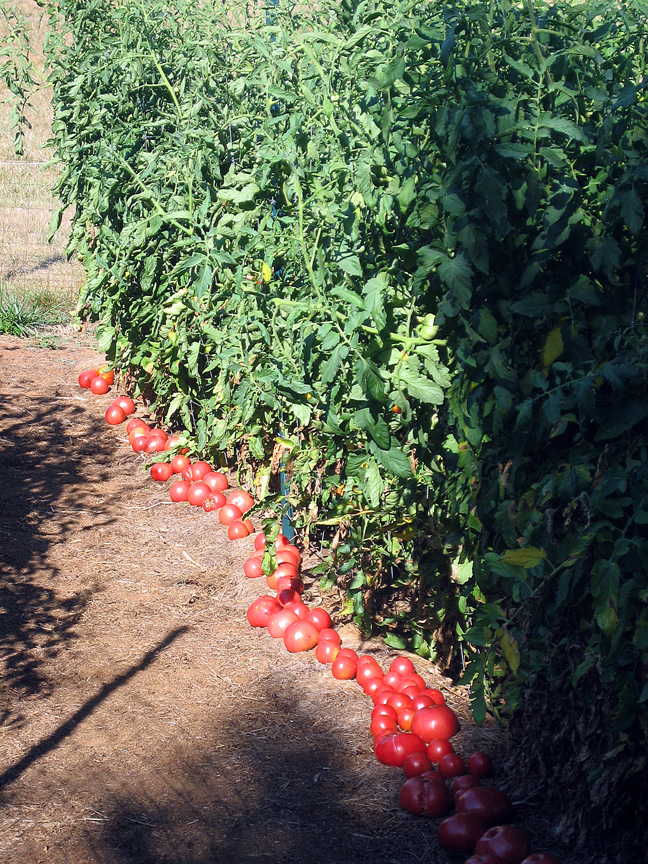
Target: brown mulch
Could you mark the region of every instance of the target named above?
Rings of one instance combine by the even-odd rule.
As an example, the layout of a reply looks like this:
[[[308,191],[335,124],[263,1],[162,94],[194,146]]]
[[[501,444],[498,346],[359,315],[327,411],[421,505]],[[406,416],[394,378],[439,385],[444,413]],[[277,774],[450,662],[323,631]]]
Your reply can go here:
[[[436,844],[436,822],[413,818],[398,807],[401,772],[375,762],[369,730],[370,703],[354,682],[339,682],[310,654],[290,656],[281,644],[247,624],[246,607],[266,586],[245,578],[241,567],[254,546],[252,538],[231,543],[213,513],[171,503],[164,485],[154,483],[128,445],[123,427],[107,427],[102,414],[116,392],[100,397],[77,387],[77,372],[100,360],[88,337],[65,333],[56,351],[37,341],[0,337],[0,861],[4,864],[205,864],[209,862],[362,862],[407,864],[448,861]],[[452,687],[431,665],[415,657],[418,672],[443,691],[464,722],[454,746],[465,755],[486,748],[502,761],[506,745],[500,732],[471,724],[465,689]],[[349,625],[343,628],[344,644],[373,652],[384,665],[391,656],[377,641],[363,642]],[[535,818],[535,838],[547,849],[550,822]],[[522,802],[517,813],[524,819],[529,804]]]

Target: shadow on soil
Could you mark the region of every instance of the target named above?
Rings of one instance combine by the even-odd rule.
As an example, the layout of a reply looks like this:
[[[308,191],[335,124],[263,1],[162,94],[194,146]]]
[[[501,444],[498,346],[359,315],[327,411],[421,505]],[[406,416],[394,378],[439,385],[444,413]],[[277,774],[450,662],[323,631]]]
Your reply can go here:
[[[103,830],[90,842],[95,860],[112,864],[228,864],[232,862],[263,862],[299,864],[410,864],[436,861],[434,831],[427,820],[414,820],[398,808],[399,771],[392,768],[383,787],[383,766],[376,766],[380,782],[375,784],[375,766],[357,768],[366,761],[351,758],[347,729],[341,741],[340,730],[294,698],[274,692],[259,693],[254,712],[229,714],[225,724],[213,722],[214,734],[205,739],[198,735],[190,750],[159,754],[156,765],[166,782],[158,795],[148,794],[145,783],[137,794],[125,795],[107,805]]]
[[[58,572],[49,559],[53,546],[66,541],[73,530],[78,534],[83,518],[89,522],[89,529],[109,524],[110,501],[106,499],[98,507],[96,490],[103,463],[108,464],[112,450],[111,442],[102,443],[100,424],[89,417],[87,411],[71,399],[26,394],[19,401],[0,391],[0,655],[5,705],[0,702],[0,725],[20,722],[6,703],[11,690],[16,696],[45,695],[52,689],[44,670],[45,664],[76,636],[74,629],[93,592],[86,584],[71,596],[60,596],[55,588]],[[71,431],[83,427],[84,436],[72,438]]]

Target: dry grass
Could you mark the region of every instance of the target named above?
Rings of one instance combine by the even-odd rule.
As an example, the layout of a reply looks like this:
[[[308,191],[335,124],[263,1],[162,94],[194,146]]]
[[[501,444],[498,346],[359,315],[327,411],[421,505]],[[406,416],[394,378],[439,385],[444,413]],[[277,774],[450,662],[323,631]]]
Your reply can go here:
[[[17,158],[13,149],[13,132],[10,128],[11,105],[4,88],[0,86],[0,281],[6,289],[20,296],[46,291],[74,305],[83,274],[78,264],[66,260],[64,249],[70,226],[67,218],[52,243],[48,243],[49,222],[56,205],[51,192],[56,176],[56,167],[47,164],[53,155],[46,145],[51,135],[51,91],[44,81],[32,95],[28,117],[31,128],[26,130],[23,156]],[[42,48],[46,29],[41,10],[34,0],[19,0],[13,5],[28,20],[33,51],[32,61],[42,75],[43,68]],[[0,40],[5,37],[0,24]]]

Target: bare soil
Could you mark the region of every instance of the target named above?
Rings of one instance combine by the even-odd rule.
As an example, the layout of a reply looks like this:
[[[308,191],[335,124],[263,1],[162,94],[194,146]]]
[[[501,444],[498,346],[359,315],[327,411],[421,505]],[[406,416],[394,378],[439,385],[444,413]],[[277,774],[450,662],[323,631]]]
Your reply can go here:
[[[0,337],[0,829],[0,861],[6,864],[211,864],[218,862],[372,862],[376,864],[447,861],[436,842],[436,823],[407,815],[397,805],[402,774],[375,761],[369,731],[370,703],[354,682],[338,682],[312,655],[289,655],[281,644],[247,624],[246,608],[266,585],[245,578],[241,567],[253,548],[252,538],[231,543],[215,515],[170,502],[165,486],[153,482],[128,444],[123,427],[107,427],[103,414],[115,393],[97,397],[77,386],[78,371],[101,361],[88,337],[67,333],[48,343]],[[466,694],[418,657],[415,666],[430,683],[441,688],[464,721],[455,745],[464,755],[485,748],[501,760],[505,753],[501,733],[470,723]],[[377,642],[364,642],[349,625],[342,627],[344,644],[374,653],[383,664],[393,657]],[[549,821],[536,813],[531,822],[536,848],[548,848]],[[535,811],[524,801],[517,808],[522,822]],[[309,601],[319,600],[313,583]]]

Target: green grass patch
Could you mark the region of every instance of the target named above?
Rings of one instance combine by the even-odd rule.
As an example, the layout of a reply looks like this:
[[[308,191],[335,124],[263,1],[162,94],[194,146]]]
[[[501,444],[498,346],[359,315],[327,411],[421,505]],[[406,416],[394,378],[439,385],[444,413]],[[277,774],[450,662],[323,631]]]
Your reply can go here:
[[[68,323],[71,318],[72,310],[67,298],[63,298],[49,291],[27,291],[23,294],[8,288],[0,283],[0,334],[22,337],[32,336],[40,330],[49,326]]]

